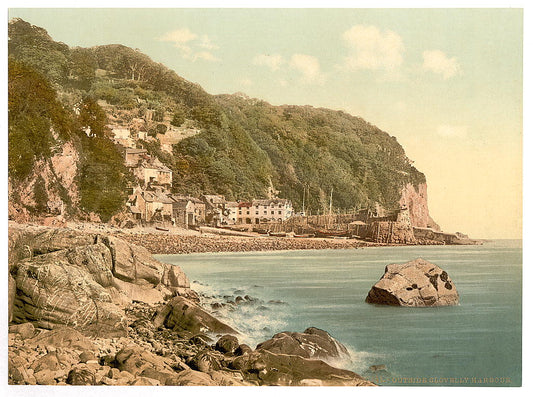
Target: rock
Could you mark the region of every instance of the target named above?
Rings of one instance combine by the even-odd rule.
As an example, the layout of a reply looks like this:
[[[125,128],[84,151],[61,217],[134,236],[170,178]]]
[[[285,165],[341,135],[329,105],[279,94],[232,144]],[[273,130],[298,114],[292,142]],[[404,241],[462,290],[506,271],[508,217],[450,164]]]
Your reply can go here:
[[[247,354],[249,354],[253,351],[250,346],[249,346],[245,344],[240,344],[234,352],[235,357],[236,356],[239,356]]]
[[[84,364],[80,364],[69,371],[66,383],[72,385],[96,385],[95,373],[91,370]]]
[[[28,362],[20,357],[10,354],[8,357],[8,384],[25,384],[34,385],[36,384],[36,380],[33,374],[33,370],[28,367]]]
[[[338,358],[349,358],[349,353],[345,346],[330,336],[327,332],[311,326],[302,333],[292,332],[284,332],[274,335],[272,339],[263,342],[257,346],[257,349],[267,350],[273,353],[280,354],[286,354],[297,355],[306,358],[335,359]]]
[[[190,342],[196,345],[202,346],[206,346],[214,341],[208,336],[204,334],[197,334],[190,338],[189,341]]]
[[[98,360],[96,356],[93,352],[89,351],[84,351],[79,355],[79,359],[81,363],[96,362],[98,362]]]
[[[19,335],[23,339],[28,339],[33,337],[35,333],[35,328],[32,323],[27,322],[27,323],[12,325],[9,326],[9,333],[14,333]]]
[[[227,353],[232,354],[236,351],[235,350],[239,347],[239,342],[237,338],[233,335],[224,335],[216,342],[215,349],[225,354]]]
[[[243,377],[239,372],[219,371],[212,371],[208,373],[217,386],[252,386],[252,384],[244,381]]]
[[[192,369],[207,373],[214,370],[220,370],[222,367],[219,357],[212,351],[208,349],[204,349],[197,354],[190,360],[187,363]]]
[[[190,290],[189,280],[179,267],[159,262],[144,248],[136,246],[114,236],[55,228],[10,224],[9,233],[9,265],[12,278],[9,296],[10,319],[15,323],[32,322],[39,328],[52,329],[60,325],[66,325],[83,330],[86,334],[99,335],[126,335],[123,308],[134,299],[151,303],[161,302],[166,298],[177,295],[198,299],[197,294]]]
[[[309,383],[308,379],[319,380],[321,385],[326,386],[370,386],[374,384],[366,380],[357,374],[351,371],[335,368],[320,360],[307,359],[297,355],[279,354],[275,354],[269,351],[260,349],[255,351],[250,354],[238,357],[233,360],[231,364],[232,368],[240,370],[246,381],[257,381],[259,385],[276,385],[280,386],[303,385]]]
[[[135,345],[130,345],[120,350],[116,355],[115,359],[117,368],[123,371],[129,372],[131,375],[136,376],[142,373],[146,374],[150,371],[153,371],[149,374],[158,373],[161,378],[160,381],[164,380],[175,373],[165,358],[158,356]]]
[[[114,260],[113,274],[116,278],[122,281],[139,286],[149,286],[153,287],[160,284],[164,285],[172,293],[180,295],[187,295],[190,290],[190,283],[187,277],[179,266],[165,264],[154,259],[148,250],[142,247],[131,244],[119,238],[112,236],[106,236],[103,239],[110,250]],[[140,290],[132,290],[130,297],[133,300],[138,300],[145,301],[134,293]],[[164,294],[160,294],[160,301],[164,298]]]
[[[459,302],[459,296],[454,284],[446,272],[439,267],[421,258],[402,264],[391,264],[386,266],[384,275],[381,278],[370,290],[366,299],[366,303],[372,303],[399,306],[421,307],[430,306],[440,306],[457,305]]]
[[[45,370],[54,371],[61,369],[61,365],[60,364],[56,353],[49,353],[40,357],[31,364],[30,368],[34,370],[34,374],[35,373]]]
[[[96,346],[92,343],[90,339],[86,337],[76,330],[68,327],[62,327],[51,331],[46,331],[27,341],[27,345],[35,345],[52,346],[64,348],[77,349],[82,351],[86,350],[97,351]]]
[[[156,328],[163,325],[176,331],[188,331],[196,334],[200,332],[206,332],[232,334],[239,334],[233,329],[212,316],[195,303],[187,299],[178,296],[171,299],[167,304],[156,316],[154,320],[154,324]]]
[[[110,258],[108,249],[99,243],[91,246],[74,248],[41,255],[31,259],[24,260],[17,265],[16,279],[17,293],[13,318],[16,323],[31,321],[41,328],[50,329],[55,328],[60,325],[68,325],[82,329],[87,333],[92,331],[96,333],[100,332],[105,334],[114,333],[123,328],[124,314],[111,300],[111,296],[104,286],[111,282]]]
[[[216,386],[216,384],[213,380],[208,374],[190,369],[180,372],[172,377],[168,379],[165,385],[170,386]]]
[[[55,376],[56,371],[54,371],[47,369],[45,369],[34,373],[34,376],[38,385],[56,385]]]
[[[160,382],[158,380],[142,376],[142,377],[137,378],[133,381],[129,384],[135,386],[160,386]]]

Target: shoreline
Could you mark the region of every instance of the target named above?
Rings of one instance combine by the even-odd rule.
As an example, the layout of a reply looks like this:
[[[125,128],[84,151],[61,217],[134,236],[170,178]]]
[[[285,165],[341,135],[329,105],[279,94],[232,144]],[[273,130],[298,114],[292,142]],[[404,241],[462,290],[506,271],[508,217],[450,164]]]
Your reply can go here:
[[[442,242],[430,240],[419,240],[418,244],[387,243],[370,241],[358,239],[352,239],[316,237],[310,238],[280,237],[255,235],[251,233],[245,236],[208,233],[192,230],[173,227],[166,231],[161,231],[153,227],[139,227],[131,229],[126,229],[106,224],[98,224],[86,222],[66,222],[60,225],[44,225],[37,222],[21,223],[9,221],[8,225],[21,225],[71,229],[75,231],[91,233],[106,233],[123,239],[131,243],[145,248],[153,255],[172,255],[199,253],[250,252],[309,250],[352,249],[376,247],[420,246],[433,245],[443,245]]]
[[[389,246],[404,246],[400,244],[390,244],[374,243],[355,239],[347,240],[320,238],[289,238],[267,237],[245,237],[210,235],[194,236],[185,236],[173,234],[165,234],[145,233],[141,234],[117,233],[117,237],[122,238],[130,243],[144,247],[153,255],[204,253],[241,252],[254,252],[300,250],[352,249]]]

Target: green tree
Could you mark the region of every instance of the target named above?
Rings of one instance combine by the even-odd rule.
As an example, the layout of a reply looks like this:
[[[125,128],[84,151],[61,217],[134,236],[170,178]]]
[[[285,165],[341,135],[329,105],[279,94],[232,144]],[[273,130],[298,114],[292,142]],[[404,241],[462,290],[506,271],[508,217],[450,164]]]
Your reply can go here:
[[[104,137],[109,136],[109,130],[107,126],[107,114],[97,102],[91,96],[86,96],[81,102],[79,108],[79,118],[78,118],[80,125],[84,128],[90,128],[90,136]]]
[[[51,132],[53,128],[61,137],[66,138],[69,133],[71,124],[67,113],[57,99],[57,94],[45,77],[30,67],[18,61],[10,59],[8,70],[8,153],[9,161],[8,165],[9,175],[17,179],[21,180],[29,174],[36,159],[49,156],[51,148],[55,140]]]

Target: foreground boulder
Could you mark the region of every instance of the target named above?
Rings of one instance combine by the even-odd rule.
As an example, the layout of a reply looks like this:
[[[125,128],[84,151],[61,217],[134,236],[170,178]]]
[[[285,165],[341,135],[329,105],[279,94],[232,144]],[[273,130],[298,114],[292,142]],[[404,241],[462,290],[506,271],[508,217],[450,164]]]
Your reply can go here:
[[[179,296],[171,299],[167,304],[156,316],[154,320],[155,327],[159,327],[164,326],[178,332],[183,331],[188,331],[194,334],[202,332],[220,334],[239,334],[236,330],[218,320],[205,311],[197,304],[185,298]]]
[[[36,327],[50,329],[66,325],[97,335],[126,335],[124,307],[133,301],[142,301],[152,305],[176,295],[197,299],[197,295],[190,288],[189,280],[179,267],[159,262],[144,248],[133,245],[113,236],[66,229],[10,224],[9,231],[9,269],[10,273],[9,308],[9,318],[16,323],[33,322]]]
[[[421,258],[402,264],[390,264],[386,266],[384,275],[370,290],[366,299],[367,303],[385,304],[385,305],[417,307],[459,305],[459,296],[455,286],[448,274],[439,267]]]
[[[267,350],[273,353],[280,354],[286,354],[297,355],[306,358],[333,359],[349,357],[348,349],[339,342],[330,336],[327,332],[311,326],[302,333],[294,332],[284,332],[276,334],[270,339],[257,345],[257,349]]]
[[[352,371],[335,368],[320,360],[307,359],[297,355],[281,354],[275,354],[269,351],[260,349],[251,353],[235,358],[231,364],[233,368],[239,370],[247,381],[260,385],[283,386],[303,386],[307,385],[322,386],[370,386],[375,385],[371,382],[366,380]]]

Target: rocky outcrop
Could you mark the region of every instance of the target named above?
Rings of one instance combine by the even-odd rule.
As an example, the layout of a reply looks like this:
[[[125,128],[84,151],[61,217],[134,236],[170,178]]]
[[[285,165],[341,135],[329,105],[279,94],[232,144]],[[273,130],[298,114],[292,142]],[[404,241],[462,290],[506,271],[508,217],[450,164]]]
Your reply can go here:
[[[440,228],[431,217],[429,213],[427,198],[427,183],[422,183],[415,186],[409,183],[404,186],[400,192],[401,196],[399,202],[400,206],[404,206],[408,208],[412,226],[416,227],[429,228],[440,231]]]
[[[239,334],[236,330],[218,320],[205,311],[198,305],[188,299],[178,296],[170,300],[167,304],[157,315],[154,320],[154,325],[157,327],[164,326],[175,331],[188,331],[194,334],[201,332],[221,334]]]
[[[37,203],[44,207],[47,213],[61,216],[65,213],[79,213],[78,206],[80,196],[78,186],[75,180],[78,173],[79,154],[73,143],[68,141],[54,147],[53,155],[47,159],[42,158],[36,160],[32,170],[23,181],[17,182],[10,178],[8,182],[9,208],[9,219],[21,222],[28,221],[34,215],[32,210],[28,210],[36,207]],[[35,192],[40,189],[45,192],[41,197]],[[54,138],[58,138],[56,132],[52,131]]]
[[[296,355],[306,358],[331,359],[345,358],[349,356],[348,350],[339,342],[330,336],[327,332],[311,326],[302,333],[294,332],[284,332],[276,334],[272,338],[258,345],[257,349],[267,350],[273,353],[280,354],[287,354]]]
[[[253,382],[259,385],[298,386],[310,385],[319,386],[369,386],[374,385],[353,372],[332,367],[323,361],[304,358],[298,355],[282,354],[275,354],[266,350],[259,349],[251,353],[235,358],[231,364],[232,368],[239,370],[248,382]]]
[[[457,305],[459,302],[459,296],[455,286],[447,272],[443,270],[439,267],[421,258],[402,264],[391,264],[386,266],[384,275],[381,278],[370,290],[366,299],[367,303],[385,304],[386,305],[419,307]]]
[[[10,273],[14,282],[14,293],[10,293],[11,318],[15,323],[32,322],[38,327],[52,329],[62,324],[94,333],[125,333],[124,306],[133,301],[152,303],[162,302],[167,298],[180,295],[195,299],[197,294],[190,290],[189,280],[179,267],[155,261],[146,249],[132,245],[116,237],[95,233],[87,233],[65,229],[25,226],[11,224],[9,231],[9,256]]]

